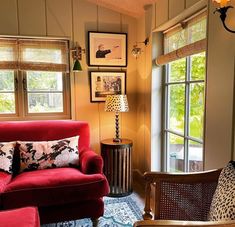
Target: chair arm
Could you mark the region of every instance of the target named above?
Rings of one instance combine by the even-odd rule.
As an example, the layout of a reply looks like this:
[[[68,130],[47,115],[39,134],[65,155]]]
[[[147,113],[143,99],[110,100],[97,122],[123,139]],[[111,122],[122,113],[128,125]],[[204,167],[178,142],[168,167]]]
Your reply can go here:
[[[200,227],[206,226],[215,227],[224,227],[222,226],[231,227],[235,227],[235,221],[205,221],[207,222],[199,221],[180,221],[162,220],[141,220],[143,221],[138,221],[134,223],[134,227],[149,227],[153,226],[164,227],[174,227],[172,226],[178,227],[182,226],[187,227],[195,227],[193,226]]]
[[[192,183],[201,182],[199,183],[205,182],[218,180],[219,175],[222,169],[215,169],[217,170],[212,170],[200,172],[182,173],[176,173],[156,172],[145,172],[144,177],[145,181],[151,183],[159,182],[164,181],[178,183]]]
[[[80,152],[79,161],[80,168],[83,173],[87,174],[91,174],[102,173],[103,171],[103,161],[102,157],[94,152],[93,150],[89,149],[85,149]]]

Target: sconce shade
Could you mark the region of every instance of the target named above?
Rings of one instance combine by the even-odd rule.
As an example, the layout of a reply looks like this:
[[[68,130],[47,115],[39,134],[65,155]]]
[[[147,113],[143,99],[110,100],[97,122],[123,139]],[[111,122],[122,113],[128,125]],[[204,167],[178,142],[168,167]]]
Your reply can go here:
[[[220,4],[220,7],[225,7],[230,0],[213,0],[213,2],[218,2],[216,3]]]
[[[132,53],[132,54],[135,58],[139,58],[138,57],[141,53],[141,48],[140,48],[136,45],[134,45],[131,53]]]
[[[137,43],[143,44],[141,43],[145,44],[146,47],[149,41],[149,38],[147,38],[142,42],[136,42],[136,43],[133,47],[132,51],[131,52],[133,56],[137,59],[140,54],[141,54],[142,50],[140,47],[138,47]]]
[[[110,112],[128,112],[129,110],[128,102],[127,97],[126,95],[108,95],[106,98],[105,107],[105,111]]]
[[[82,68],[80,63],[78,59],[76,59],[74,63],[73,70],[75,72],[82,71]]]

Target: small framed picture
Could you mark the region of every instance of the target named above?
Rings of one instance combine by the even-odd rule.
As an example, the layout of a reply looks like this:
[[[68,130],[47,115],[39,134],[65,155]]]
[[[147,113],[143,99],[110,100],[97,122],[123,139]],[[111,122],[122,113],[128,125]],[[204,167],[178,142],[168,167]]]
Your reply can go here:
[[[127,65],[127,34],[125,33],[111,33],[97,32],[93,32],[89,31],[88,34],[88,47],[89,51],[88,58],[88,64],[91,66],[107,66],[126,67]]]
[[[124,94],[126,93],[126,73],[124,72],[91,72],[90,75],[90,92],[91,102],[105,102],[106,97],[107,95]]]

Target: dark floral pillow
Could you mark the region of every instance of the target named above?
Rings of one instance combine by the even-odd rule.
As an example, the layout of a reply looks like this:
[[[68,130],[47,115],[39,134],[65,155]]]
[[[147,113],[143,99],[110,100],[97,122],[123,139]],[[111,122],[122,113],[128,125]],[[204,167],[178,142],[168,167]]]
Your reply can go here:
[[[49,141],[16,141],[19,145],[20,155],[20,171],[41,169],[61,167],[72,166],[78,165],[79,158],[78,143],[79,136],[74,136],[76,137],[72,137],[59,140]]]
[[[17,142],[5,142],[7,143],[0,142],[0,170],[10,173],[12,173],[12,168],[13,156],[14,150],[16,143]]]
[[[209,215],[209,221],[222,221],[235,220],[235,195],[234,197],[235,189],[235,161],[230,161],[223,169],[220,174],[217,187],[215,193],[214,193],[211,205]]]

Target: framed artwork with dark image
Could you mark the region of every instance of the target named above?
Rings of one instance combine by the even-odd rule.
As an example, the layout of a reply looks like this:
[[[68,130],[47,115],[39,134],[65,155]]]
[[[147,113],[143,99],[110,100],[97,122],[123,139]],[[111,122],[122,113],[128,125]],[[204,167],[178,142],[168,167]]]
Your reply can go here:
[[[115,33],[99,32],[95,32],[89,31],[88,34],[88,47],[89,51],[88,58],[88,64],[91,66],[107,66],[126,67],[127,65],[127,34],[125,33]]]
[[[105,102],[106,97],[107,95],[124,94],[126,93],[126,72],[100,72],[95,71],[97,72],[90,72],[90,94],[91,102]]]

